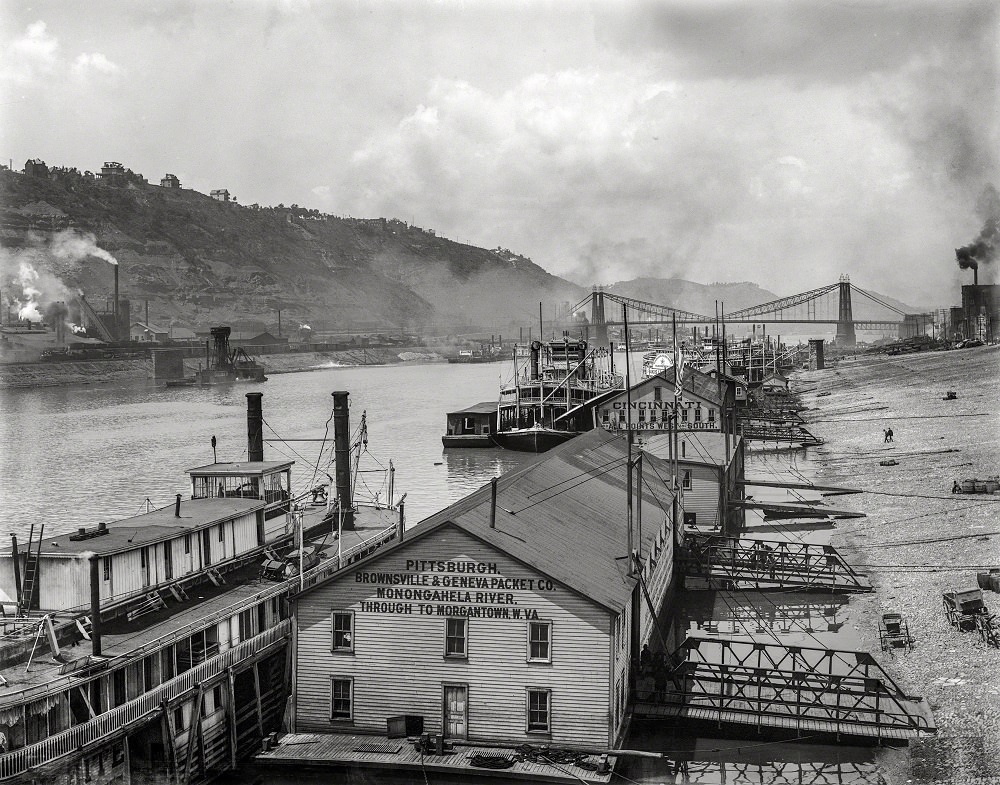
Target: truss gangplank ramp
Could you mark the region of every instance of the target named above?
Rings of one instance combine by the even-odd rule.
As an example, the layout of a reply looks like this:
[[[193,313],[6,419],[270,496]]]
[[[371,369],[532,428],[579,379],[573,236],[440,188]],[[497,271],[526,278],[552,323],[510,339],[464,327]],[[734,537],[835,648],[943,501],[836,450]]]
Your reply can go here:
[[[689,636],[674,654],[666,671],[638,683],[633,716],[640,719],[668,719],[710,722],[722,727],[791,732],[799,737],[816,734],[863,738],[881,743],[899,742],[937,732],[933,717],[925,699],[907,695],[867,652],[800,646],[786,646],[749,637],[718,638],[696,633]]]
[[[822,505],[819,501],[805,501],[798,503],[757,501],[750,498],[742,500],[731,500],[729,505],[750,509],[757,509],[763,511],[768,518],[824,518],[837,519],[866,517],[865,513],[855,511],[830,508]]]
[[[729,582],[763,588],[797,588],[839,591],[869,592],[873,589],[868,578],[851,567],[833,546],[792,541],[747,539],[715,534],[689,534],[678,559],[685,576],[705,578],[713,582]]]

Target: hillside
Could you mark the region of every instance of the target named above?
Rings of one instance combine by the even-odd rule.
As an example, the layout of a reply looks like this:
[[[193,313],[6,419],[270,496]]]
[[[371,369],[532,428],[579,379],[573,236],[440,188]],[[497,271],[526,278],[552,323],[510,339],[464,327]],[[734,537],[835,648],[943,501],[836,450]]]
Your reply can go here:
[[[155,324],[204,327],[221,322],[246,329],[274,329],[280,309],[285,326],[307,323],[318,332],[355,331],[458,332],[480,330],[514,334],[520,326],[537,324],[539,301],[545,301],[545,315],[584,299],[588,289],[548,273],[529,259],[504,249],[489,250],[458,243],[395,219],[360,219],[331,216],[296,206],[261,207],[220,201],[189,189],[156,187],[126,169],[117,188],[73,169],[56,169],[43,178],[0,169],[0,243],[2,247],[4,308],[30,284],[40,304],[73,299],[80,290],[100,309],[113,293],[113,266],[98,258],[107,251],[119,262],[121,294],[132,302],[134,320],[142,317],[145,301]],[[641,278],[608,286],[610,292],[708,315],[714,314],[716,299],[725,303],[726,313],[780,297],[752,283],[700,284],[678,279]],[[856,319],[892,318],[887,310],[858,297],[854,302]],[[29,263],[38,277],[24,282],[21,262]]]
[[[0,199],[5,278],[25,259],[62,281],[67,291],[53,293],[48,299],[66,299],[80,289],[95,303],[103,303],[113,290],[113,267],[97,258],[58,252],[67,230],[92,233],[98,245],[119,261],[121,291],[138,309],[148,299],[151,321],[197,324],[256,320],[273,325],[281,308],[286,324],[307,323],[317,330],[367,329],[451,330],[474,324],[488,329],[536,319],[538,300],[577,301],[584,291],[520,256],[456,243],[396,220],[339,218],[296,207],[263,208],[218,201],[196,191],[148,185],[136,176],[123,187],[109,187],[73,171],[59,173],[56,180],[0,171]]]

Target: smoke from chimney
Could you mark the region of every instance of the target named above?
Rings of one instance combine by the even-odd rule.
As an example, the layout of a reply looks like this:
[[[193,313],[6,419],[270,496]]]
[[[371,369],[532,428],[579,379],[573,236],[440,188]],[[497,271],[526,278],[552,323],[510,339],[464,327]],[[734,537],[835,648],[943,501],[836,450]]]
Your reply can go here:
[[[990,264],[996,258],[998,241],[1000,241],[1000,194],[992,184],[987,184],[978,200],[976,212],[984,221],[984,225],[976,239],[968,245],[955,250],[956,260],[960,269],[972,269],[974,273],[974,280],[978,285],[978,271],[981,265]]]

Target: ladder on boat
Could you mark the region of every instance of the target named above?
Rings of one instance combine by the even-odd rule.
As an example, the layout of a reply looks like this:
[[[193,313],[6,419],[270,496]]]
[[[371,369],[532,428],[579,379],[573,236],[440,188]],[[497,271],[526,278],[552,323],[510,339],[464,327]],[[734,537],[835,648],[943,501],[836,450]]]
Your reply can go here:
[[[35,604],[38,592],[37,581],[40,559],[40,554],[44,532],[44,523],[40,526],[37,544],[33,553],[34,535],[34,524],[31,524],[25,558],[25,568],[18,595],[17,616],[26,616]],[[15,564],[18,556],[14,554]]]

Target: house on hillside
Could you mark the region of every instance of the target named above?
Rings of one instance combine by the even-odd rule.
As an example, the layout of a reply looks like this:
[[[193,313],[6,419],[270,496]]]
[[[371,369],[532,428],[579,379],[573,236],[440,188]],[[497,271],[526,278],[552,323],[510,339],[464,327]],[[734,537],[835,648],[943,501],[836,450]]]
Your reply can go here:
[[[181,184],[178,177],[170,173],[166,173],[160,182],[160,186],[166,188],[180,188]]]
[[[628,451],[625,436],[594,430],[551,450],[526,467],[511,472],[406,531],[402,539],[293,596],[293,688],[290,719],[294,733],[354,734],[384,733],[390,716],[420,716],[424,731],[484,743],[569,745],[605,749],[618,744],[626,731],[630,686],[637,676],[643,644],[667,649],[652,609],[662,608],[672,589],[676,527],[665,462],[651,455],[633,500],[641,525],[630,538],[626,523]]]
[[[231,200],[230,192],[226,189],[215,189],[210,192],[211,198],[217,200],[217,201],[228,202]]]
[[[40,178],[46,178],[49,173],[48,167],[42,159],[28,159],[24,166],[24,173],[26,176]]]

